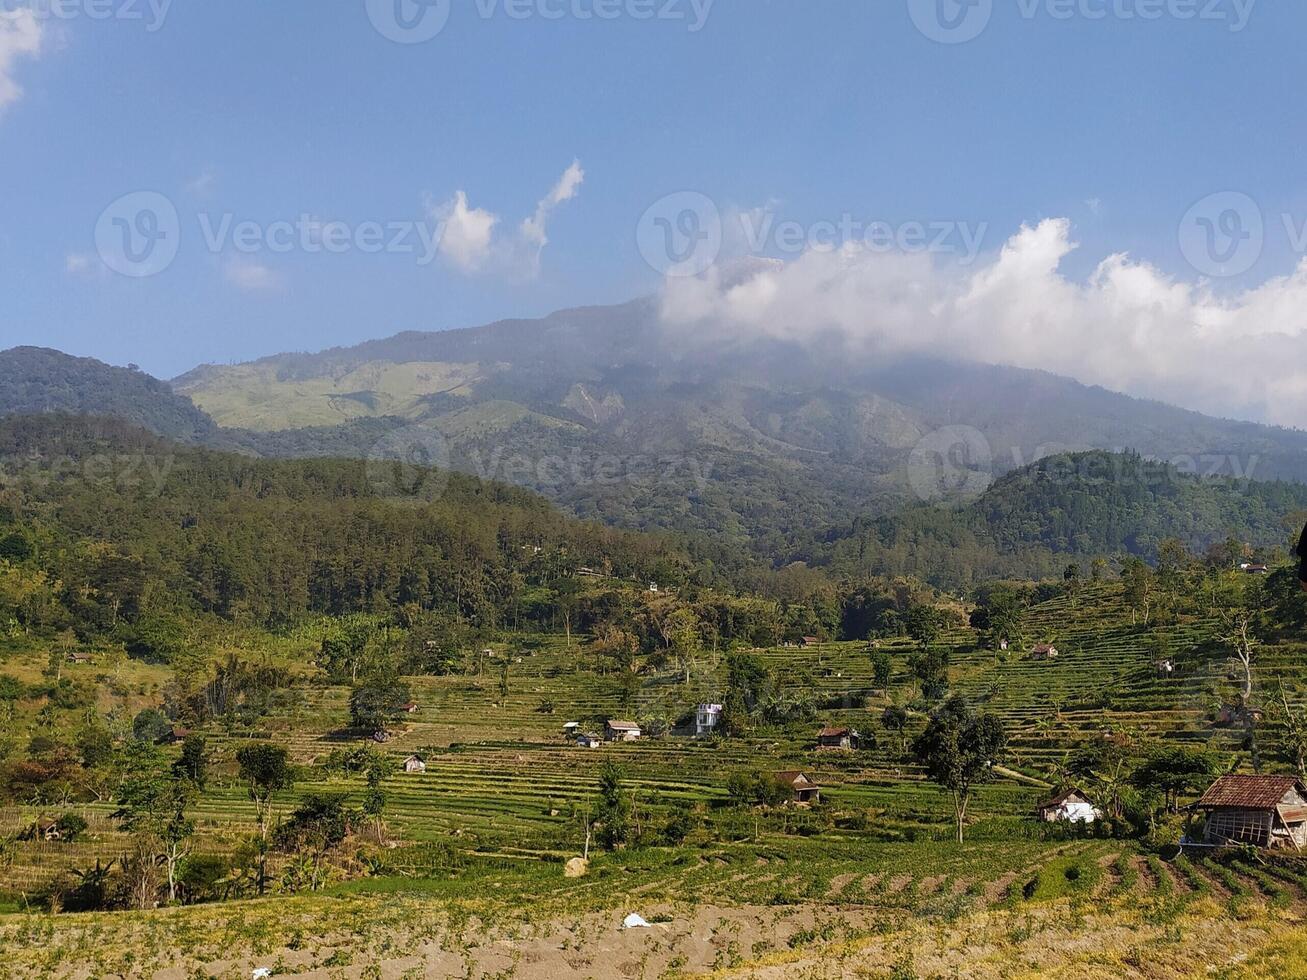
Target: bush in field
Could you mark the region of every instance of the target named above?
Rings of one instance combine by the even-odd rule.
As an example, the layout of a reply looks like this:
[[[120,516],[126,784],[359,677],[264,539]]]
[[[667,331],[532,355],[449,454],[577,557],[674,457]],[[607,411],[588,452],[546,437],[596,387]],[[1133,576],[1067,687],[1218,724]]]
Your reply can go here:
[[[154,743],[160,741],[172,732],[172,723],[161,711],[155,708],[147,708],[139,712],[133,720],[132,727],[133,735],[139,742]]]
[[[277,829],[276,841],[277,847],[294,855],[295,859],[287,869],[283,882],[293,891],[307,886],[312,891],[318,891],[325,882],[330,869],[328,861],[333,852],[344,842],[350,832],[354,816],[346,807],[341,796],[308,795],[286,822]]]
[[[81,815],[73,812],[67,812],[62,815],[57,822],[61,840],[68,843],[75,842],[88,828],[88,823]]]
[[[411,690],[405,682],[393,677],[371,679],[354,689],[350,697],[351,722],[358,730],[379,733],[385,731],[389,723],[399,719],[404,715],[404,707],[411,699]]]
[[[733,803],[738,806],[777,806],[789,800],[789,793],[784,785],[771,774],[735,772],[727,780],[727,792]]]
[[[599,791],[599,800],[595,815],[599,831],[598,840],[607,850],[613,850],[625,844],[630,836],[630,823],[632,808],[631,796],[623,790],[621,769],[609,761],[600,772]]]
[[[232,872],[231,860],[221,855],[191,855],[182,862],[178,880],[187,903],[193,903],[222,900],[228,897],[230,876]]]

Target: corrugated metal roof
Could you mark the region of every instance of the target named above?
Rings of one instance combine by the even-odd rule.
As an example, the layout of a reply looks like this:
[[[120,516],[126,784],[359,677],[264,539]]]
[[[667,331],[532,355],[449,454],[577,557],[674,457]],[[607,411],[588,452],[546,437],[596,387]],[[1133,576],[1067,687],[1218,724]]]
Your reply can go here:
[[[1228,775],[1217,780],[1204,795],[1197,805],[1200,808],[1237,807],[1260,809],[1272,809],[1282,802],[1286,795],[1297,787],[1301,793],[1305,791],[1296,777],[1289,775]]]

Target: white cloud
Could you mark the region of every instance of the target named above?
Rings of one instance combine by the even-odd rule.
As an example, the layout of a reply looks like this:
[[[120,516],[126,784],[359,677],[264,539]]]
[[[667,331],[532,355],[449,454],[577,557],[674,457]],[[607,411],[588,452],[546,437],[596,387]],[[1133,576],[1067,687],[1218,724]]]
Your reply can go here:
[[[490,255],[494,232],[500,218],[488,211],[470,207],[466,193],[460,190],[451,201],[432,210],[432,216],[443,224],[440,253],[457,268],[466,273],[476,272],[485,265]]]
[[[1064,258],[1075,249],[1068,220],[1054,219],[1020,229],[989,261],[966,268],[941,264],[928,255],[875,252],[856,245],[807,252],[791,263],[760,265],[729,280],[719,268],[697,279],[669,280],[663,294],[663,317],[670,323],[813,340],[834,332],[869,354],[935,354],[1051,371],[1120,391],[1164,400],[1206,412],[1307,428],[1307,259],[1290,274],[1229,297],[1217,296],[1206,282],[1183,282],[1122,253],[1105,258],[1085,281],[1073,281],[1059,271]]]
[[[439,253],[458,270],[470,274],[489,269],[524,278],[531,278],[538,274],[541,254],[548,243],[547,227],[553,212],[562,204],[575,198],[586,175],[579,161],[574,160],[548,193],[538,204],[534,214],[521,222],[515,235],[507,238],[496,235],[502,220],[495,213],[470,206],[465,192],[459,190],[452,199],[439,205],[427,206],[431,217],[443,224]]]
[[[13,74],[17,61],[22,58],[34,58],[39,54],[42,41],[42,25],[32,10],[25,7],[14,9],[0,9],[0,112],[18,100],[22,94],[22,89],[14,79]]]
[[[280,277],[270,268],[250,258],[231,258],[224,266],[224,275],[229,283],[244,291],[255,292],[273,289],[280,285]]]
[[[92,256],[85,253],[71,253],[66,256],[65,271],[73,275],[89,275],[97,264]]]
[[[561,204],[574,198],[585,178],[585,173],[579,161],[575,159],[555,185],[548,195],[538,203],[535,214],[523,221],[520,230],[521,239],[528,245],[535,248],[537,257],[548,241],[547,234],[547,223],[552,212]]]

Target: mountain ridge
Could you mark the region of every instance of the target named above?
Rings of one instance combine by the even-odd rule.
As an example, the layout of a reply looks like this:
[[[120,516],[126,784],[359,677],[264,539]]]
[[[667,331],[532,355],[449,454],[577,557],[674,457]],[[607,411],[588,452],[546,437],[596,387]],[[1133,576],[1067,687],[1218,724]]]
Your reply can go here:
[[[852,523],[897,512],[916,499],[910,471],[922,453],[961,450],[989,482],[1044,457],[1079,451],[1131,451],[1223,476],[1307,482],[1307,432],[1219,418],[1037,371],[937,357],[888,358],[851,352],[837,341],[807,345],[707,329],[692,337],[663,325],[655,299],[645,298],[614,306],[585,307],[450,331],[412,331],[319,352],[272,355],[239,365],[202,365],[167,383],[83,359],[41,364],[13,352],[0,353],[0,378],[44,372],[42,410],[88,411],[88,402],[58,380],[72,374],[87,391],[103,386],[118,393],[89,404],[98,413],[125,417],[170,437],[262,456],[362,456],[440,439],[443,458],[454,469],[528,486],[575,514],[626,527],[720,534],[782,565],[795,561],[823,562]],[[0,414],[32,411],[33,398],[15,397],[6,385],[0,392]]]

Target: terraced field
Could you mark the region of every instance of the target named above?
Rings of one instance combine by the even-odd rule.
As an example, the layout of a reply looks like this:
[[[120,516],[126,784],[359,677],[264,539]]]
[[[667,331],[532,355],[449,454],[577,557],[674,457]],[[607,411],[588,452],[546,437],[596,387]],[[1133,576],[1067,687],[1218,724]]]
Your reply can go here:
[[[585,879],[563,880],[556,866],[486,858],[439,878],[368,880],[323,895],[136,914],[49,917],[11,916],[0,920],[0,946],[9,951],[0,972],[16,976],[247,976],[259,965],[292,975],[521,977],[734,975],[1011,976],[1014,967],[1033,977],[1076,966],[1084,976],[1197,977],[1215,966],[1223,977],[1291,976],[1304,939],[1300,913],[1307,895],[1307,879],[1290,865],[1224,867],[1202,861],[1165,863],[1116,841],[975,843],[959,847],[928,842],[874,845],[845,839],[801,840],[777,837],[674,854],[647,852],[603,857]],[[619,923],[632,911],[646,917],[652,928],[624,931]]]
[[[1293,861],[1164,859],[1121,841],[1068,838],[1029,819],[1034,802],[1049,792],[1049,771],[1076,746],[1111,733],[1235,749],[1238,736],[1212,725],[1213,709],[1234,690],[1226,658],[1213,641],[1214,623],[1200,619],[1166,625],[1177,676],[1159,679],[1153,666],[1153,629],[1131,625],[1113,584],[1035,607],[1025,625],[1028,638],[1054,640],[1062,654],[1053,662],[979,649],[969,630],[952,633],[952,687],[1004,718],[1013,749],[1002,779],[979,789],[966,846],[949,843],[949,802],[903,754],[903,737],[879,724],[885,705],[911,703],[910,640],[882,641],[896,663],[889,690],[874,689],[866,643],[754,651],[785,684],[819,706],[813,722],[758,730],[750,738],[700,740],[671,736],[586,751],[561,736],[565,720],[596,728],[605,717],[677,720],[692,704],[721,695],[723,664],[707,656],[688,686],[672,672],[644,675],[634,696],[592,661],[583,636],[570,647],[559,637],[510,637],[495,646],[510,659],[506,696],[494,668],[479,676],[411,678],[418,708],[382,749],[397,762],[414,752],[426,759],[426,773],[393,775],[385,782],[390,847],[375,877],[336,889],[341,908],[366,909],[391,926],[324,938],[314,949],[298,949],[285,921],[263,922],[252,939],[242,931],[263,913],[187,909],[149,921],[156,965],[168,965],[163,939],[218,917],[240,921],[233,950],[199,941],[184,962],[233,976],[256,962],[262,949],[281,948],[288,964],[321,966],[339,951],[404,961],[395,947],[400,912],[422,925],[422,970],[461,945],[491,974],[505,943],[548,964],[569,947],[581,963],[618,912],[635,910],[711,931],[704,908],[748,932],[748,922],[785,914],[748,942],[664,942],[644,961],[670,972],[768,966],[773,961],[801,963],[810,949],[839,946],[851,955],[884,957],[883,937],[932,921],[942,931],[984,915],[1031,923],[1029,940],[1111,907],[1139,917],[1140,928],[1183,933],[1196,912],[1244,925],[1256,920],[1258,941],[1294,943],[1299,913],[1307,906],[1307,865]],[[251,737],[272,737],[305,767],[294,789],[278,796],[275,813],[285,815],[306,793],[328,791],[362,800],[363,778],[330,773],[320,764],[348,747],[348,689],[314,683],[254,731],[215,728],[204,733],[218,764],[195,810],[198,853],[231,853],[250,837],[255,812],[229,761]],[[661,826],[673,812],[690,809],[702,829],[679,848],[658,847],[598,856],[586,878],[565,881],[560,865],[585,847],[585,815],[594,804],[599,770],[610,759],[623,770],[636,826]],[[91,823],[85,839],[73,844],[17,843],[3,853],[5,890],[17,908],[52,879],[126,852],[128,844],[105,804],[75,806]],[[22,947],[28,966],[58,975],[92,975],[70,939],[84,930],[136,929],[127,916],[45,925],[21,915],[0,921],[0,942]],[[827,805],[819,811],[757,812],[728,805],[726,786],[731,773],[802,769],[821,785]],[[1302,702],[1307,648],[1291,642],[1259,652],[1259,688],[1282,683]],[[818,723],[850,724],[867,736],[861,751],[817,752],[812,736]],[[158,687],[151,670],[131,665],[117,683],[136,704],[148,702]],[[0,809],[0,837],[13,834],[53,808]],[[115,962],[113,950],[97,949],[94,971],[143,974],[144,965]],[[327,907],[293,899],[306,935]],[[555,932],[525,929],[514,908],[530,908],[529,922],[551,922]],[[303,659],[307,637],[287,641],[285,656]],[[47,930],[55,941],[42,953],[30,930]],[[383,933],[391,947],[373,949]]]

